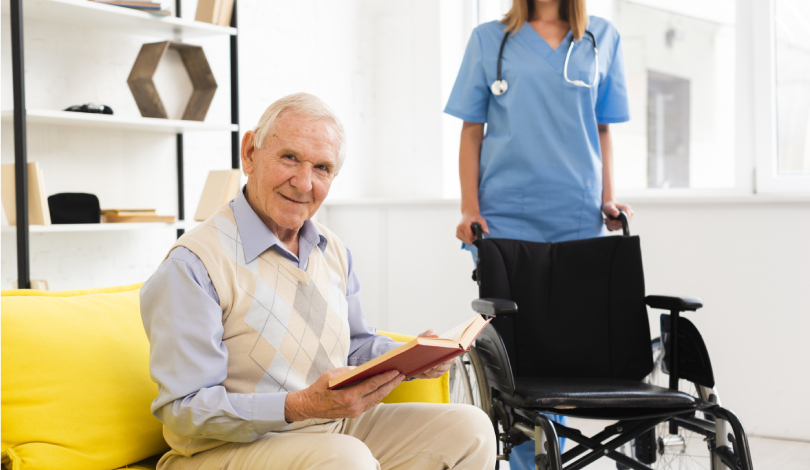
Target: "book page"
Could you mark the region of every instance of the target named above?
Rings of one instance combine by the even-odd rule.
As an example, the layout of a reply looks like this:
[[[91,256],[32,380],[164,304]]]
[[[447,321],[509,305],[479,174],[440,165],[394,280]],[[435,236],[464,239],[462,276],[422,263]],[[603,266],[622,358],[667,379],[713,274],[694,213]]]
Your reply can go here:
[[[479,316],[475,315],[477,316],[463,323],[440,335],[440,338],[450,339],[457,343],[461,342],[462,337],[463,337],[465,332],[476,319]]]

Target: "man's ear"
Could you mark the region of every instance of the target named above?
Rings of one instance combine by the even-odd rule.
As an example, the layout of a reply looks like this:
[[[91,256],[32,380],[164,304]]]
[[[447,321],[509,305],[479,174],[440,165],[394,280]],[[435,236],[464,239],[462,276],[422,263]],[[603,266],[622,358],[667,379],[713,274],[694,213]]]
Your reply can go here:
[[[243,172],[246,176],[252,174],[254,169],[254,157],[256,150],[254,143],[255,139],[255,134],[252,130],[248,130],[244,135],[242,140],[240,153]]]

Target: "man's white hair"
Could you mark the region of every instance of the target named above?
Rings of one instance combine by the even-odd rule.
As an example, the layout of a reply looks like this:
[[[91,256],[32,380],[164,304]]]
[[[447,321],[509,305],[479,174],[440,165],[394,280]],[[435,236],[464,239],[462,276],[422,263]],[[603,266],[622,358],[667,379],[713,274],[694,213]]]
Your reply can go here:
[[[278,117],[283,111],[290,110],[300,116],[314,120],[322,120],[331,124],[335,131],[338,143],[337,158],[335,169],[338,173],[346,158],[346,144],[345,131],[342,123],[332,109],[321,99],[308,93],[300,92],[282,97],[270,105],[262,115],[254,130],[254,145],[257,150],[263,148],[267,137],[272,130]]]

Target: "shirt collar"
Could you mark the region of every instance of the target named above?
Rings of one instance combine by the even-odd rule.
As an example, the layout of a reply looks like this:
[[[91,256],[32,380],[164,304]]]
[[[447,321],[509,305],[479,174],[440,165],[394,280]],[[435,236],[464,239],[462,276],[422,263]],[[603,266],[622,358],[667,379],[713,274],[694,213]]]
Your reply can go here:
[[[249,263],[269,248],[276,246],[289,253],[287,249],[259,217],[249,204],[244,193],[247,188],[243,186],[231,205],[244,250],[245,262]],[[302,238],[311,246],[316,246],[324,253],[326,248],[327,239],[311,220],[306,220],[299,231],[299,242]],[[303,254],[303,250],[299,249],[299,254]]]

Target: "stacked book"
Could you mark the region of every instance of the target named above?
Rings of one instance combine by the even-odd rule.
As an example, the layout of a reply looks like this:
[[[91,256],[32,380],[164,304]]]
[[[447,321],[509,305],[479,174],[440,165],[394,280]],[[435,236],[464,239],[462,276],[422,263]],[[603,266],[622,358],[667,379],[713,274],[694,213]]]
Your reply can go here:
[[[146,0],[89,0],[94,2],[99,3],[146,11],[150,13],[162,15],[166,16],[171,14],[171,12],[162,8],[161,2]]]
[[[104,209],[101,211],[102,217],[102,222],[107,223],[157,222],[172,223],[176,220],[174,216],[158,216],[155,209]]]

